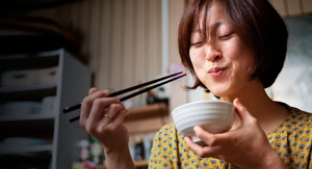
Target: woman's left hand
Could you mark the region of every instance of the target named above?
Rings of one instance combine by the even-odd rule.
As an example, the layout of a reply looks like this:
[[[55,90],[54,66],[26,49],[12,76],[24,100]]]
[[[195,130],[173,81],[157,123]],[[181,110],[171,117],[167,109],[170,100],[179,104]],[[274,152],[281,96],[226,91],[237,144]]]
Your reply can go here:
[[[206,145],[202,146],[198,144],[193,142],[190,137],[185,137],[186,144],[194,153],[201,157],[212,157],[224,160],[225,161],[242,167],[255,169],[266,168],[286,168],[282,162],[277,153],[270,145],[267,138],[265,133],[259,125],[256,119],[249,112],[240,102],[239,99],[235,99],[233,103],[236,109],[236,112],[240,120],[240,124],[233,125],[237,127],[232,127],[232,129],[227,132],[218,134],[213,134],[209,133],[197,125],[194,129],[196,136],[202,140]]]

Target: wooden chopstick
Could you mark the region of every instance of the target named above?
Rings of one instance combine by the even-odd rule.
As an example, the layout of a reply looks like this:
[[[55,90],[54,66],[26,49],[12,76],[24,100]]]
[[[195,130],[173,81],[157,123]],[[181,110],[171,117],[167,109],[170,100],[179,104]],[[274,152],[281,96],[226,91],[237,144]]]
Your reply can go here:
[[[141,90],[120,98],[120,101],[124,101],[140,94],[155,88],[170,82],[178,79],[185,76],[187,74],[182,74],[182,72],[178,72],[178,73],[173,74],[157,79],[147,82],[131,87],[114,92],[109,95],[111,97],[116,96],[123,93],[128,92],[135,89],[139,88],[167,79],[171,77],[173,77],[175,78],[172,78],[161,83],[159,83],[149,87],[147,87]],[[67,107],[63,109],[63,113],[67,113],[74,110],[79,109],[81,106],[81,104],[77,104],[77,105],[69,107]],[[77,116],[72,118],[68,121],[73,122],[79,119],[80,117],[81,116]],[[179,75],[180,73],[181,75]],[[177,76],[178,74],[179,76]]]

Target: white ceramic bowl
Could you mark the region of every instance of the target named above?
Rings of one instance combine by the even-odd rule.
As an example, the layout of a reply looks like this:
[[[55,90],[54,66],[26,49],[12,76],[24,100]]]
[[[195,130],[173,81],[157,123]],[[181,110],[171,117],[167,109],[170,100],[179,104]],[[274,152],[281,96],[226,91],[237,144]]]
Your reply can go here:
[[[194,141],[200,141],[195,135],[193,130],[194,126],[201,126],[207,131],[214,134],[216,133],[220,133],[228,131],[231,127],[233,123],[234,119],[234,113],[235,109],[232,103],[223,101],[213,100],[215,101],[198,101],[185,104],[178,107],[173,110],[171,114],[173,121],[177,128],[178,132],[186,136],[192,136]]]

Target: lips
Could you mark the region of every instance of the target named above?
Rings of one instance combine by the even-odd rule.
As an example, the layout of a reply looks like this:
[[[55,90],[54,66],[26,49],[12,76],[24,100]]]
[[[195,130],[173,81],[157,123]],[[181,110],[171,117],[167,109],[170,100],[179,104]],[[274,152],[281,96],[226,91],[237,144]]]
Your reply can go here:
[[[211,69],[207,72],[211,75],[214,76],[220,76],[226,69],[227,68],[220,67],[216,67]]]

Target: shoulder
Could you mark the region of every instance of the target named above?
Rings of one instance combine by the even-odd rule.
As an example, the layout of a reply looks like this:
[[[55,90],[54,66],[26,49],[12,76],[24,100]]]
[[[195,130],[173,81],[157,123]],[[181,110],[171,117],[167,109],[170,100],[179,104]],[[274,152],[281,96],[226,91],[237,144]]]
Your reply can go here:
[[[310,162],[311,157],[310,155],[312,151],[312,134],[311,130],[312,120],[312,114],[301,110],[300,109],[283,104],[285,108],[287,108],[289,113],[286,120],[278,127],[277,127],[275,131],[268,134],[268,139],[271,145],[278,153],[280,157],[289,168],[298,168],[298,165],[307,166]]]
[[[295,107],[292,107],[288,105],[282,103],[282,104],[288,111],[288,115],[286,119],[273,131],[268,134],[269,138],[274,137],[279,138],[279,137],[283,138],[287,138],[291,135],[296,138],[308,137],[312,138],[312,134],[311,130],[312,126],[312,114],[301,110]]]
[[[312,131],[311,133],[312,123],[312,113],[309,113],[305,111],[299,109],[295,107],[288,106],[289,114],[286,120],[285,121],[285,127],[287,128],[288,132],[293,133],[293,134],[296,133],[299,135],[307,137],[312,137]]]
[[[292,123],[296,124],[297,122],[300,123],[304,123],[305,126],[310,126],[312,121],[312,113],[308,113],[308,112],[301,110],[295,107],[288,106],[289,114],[288,118],[289,118],[290,121],[292,121]]]

